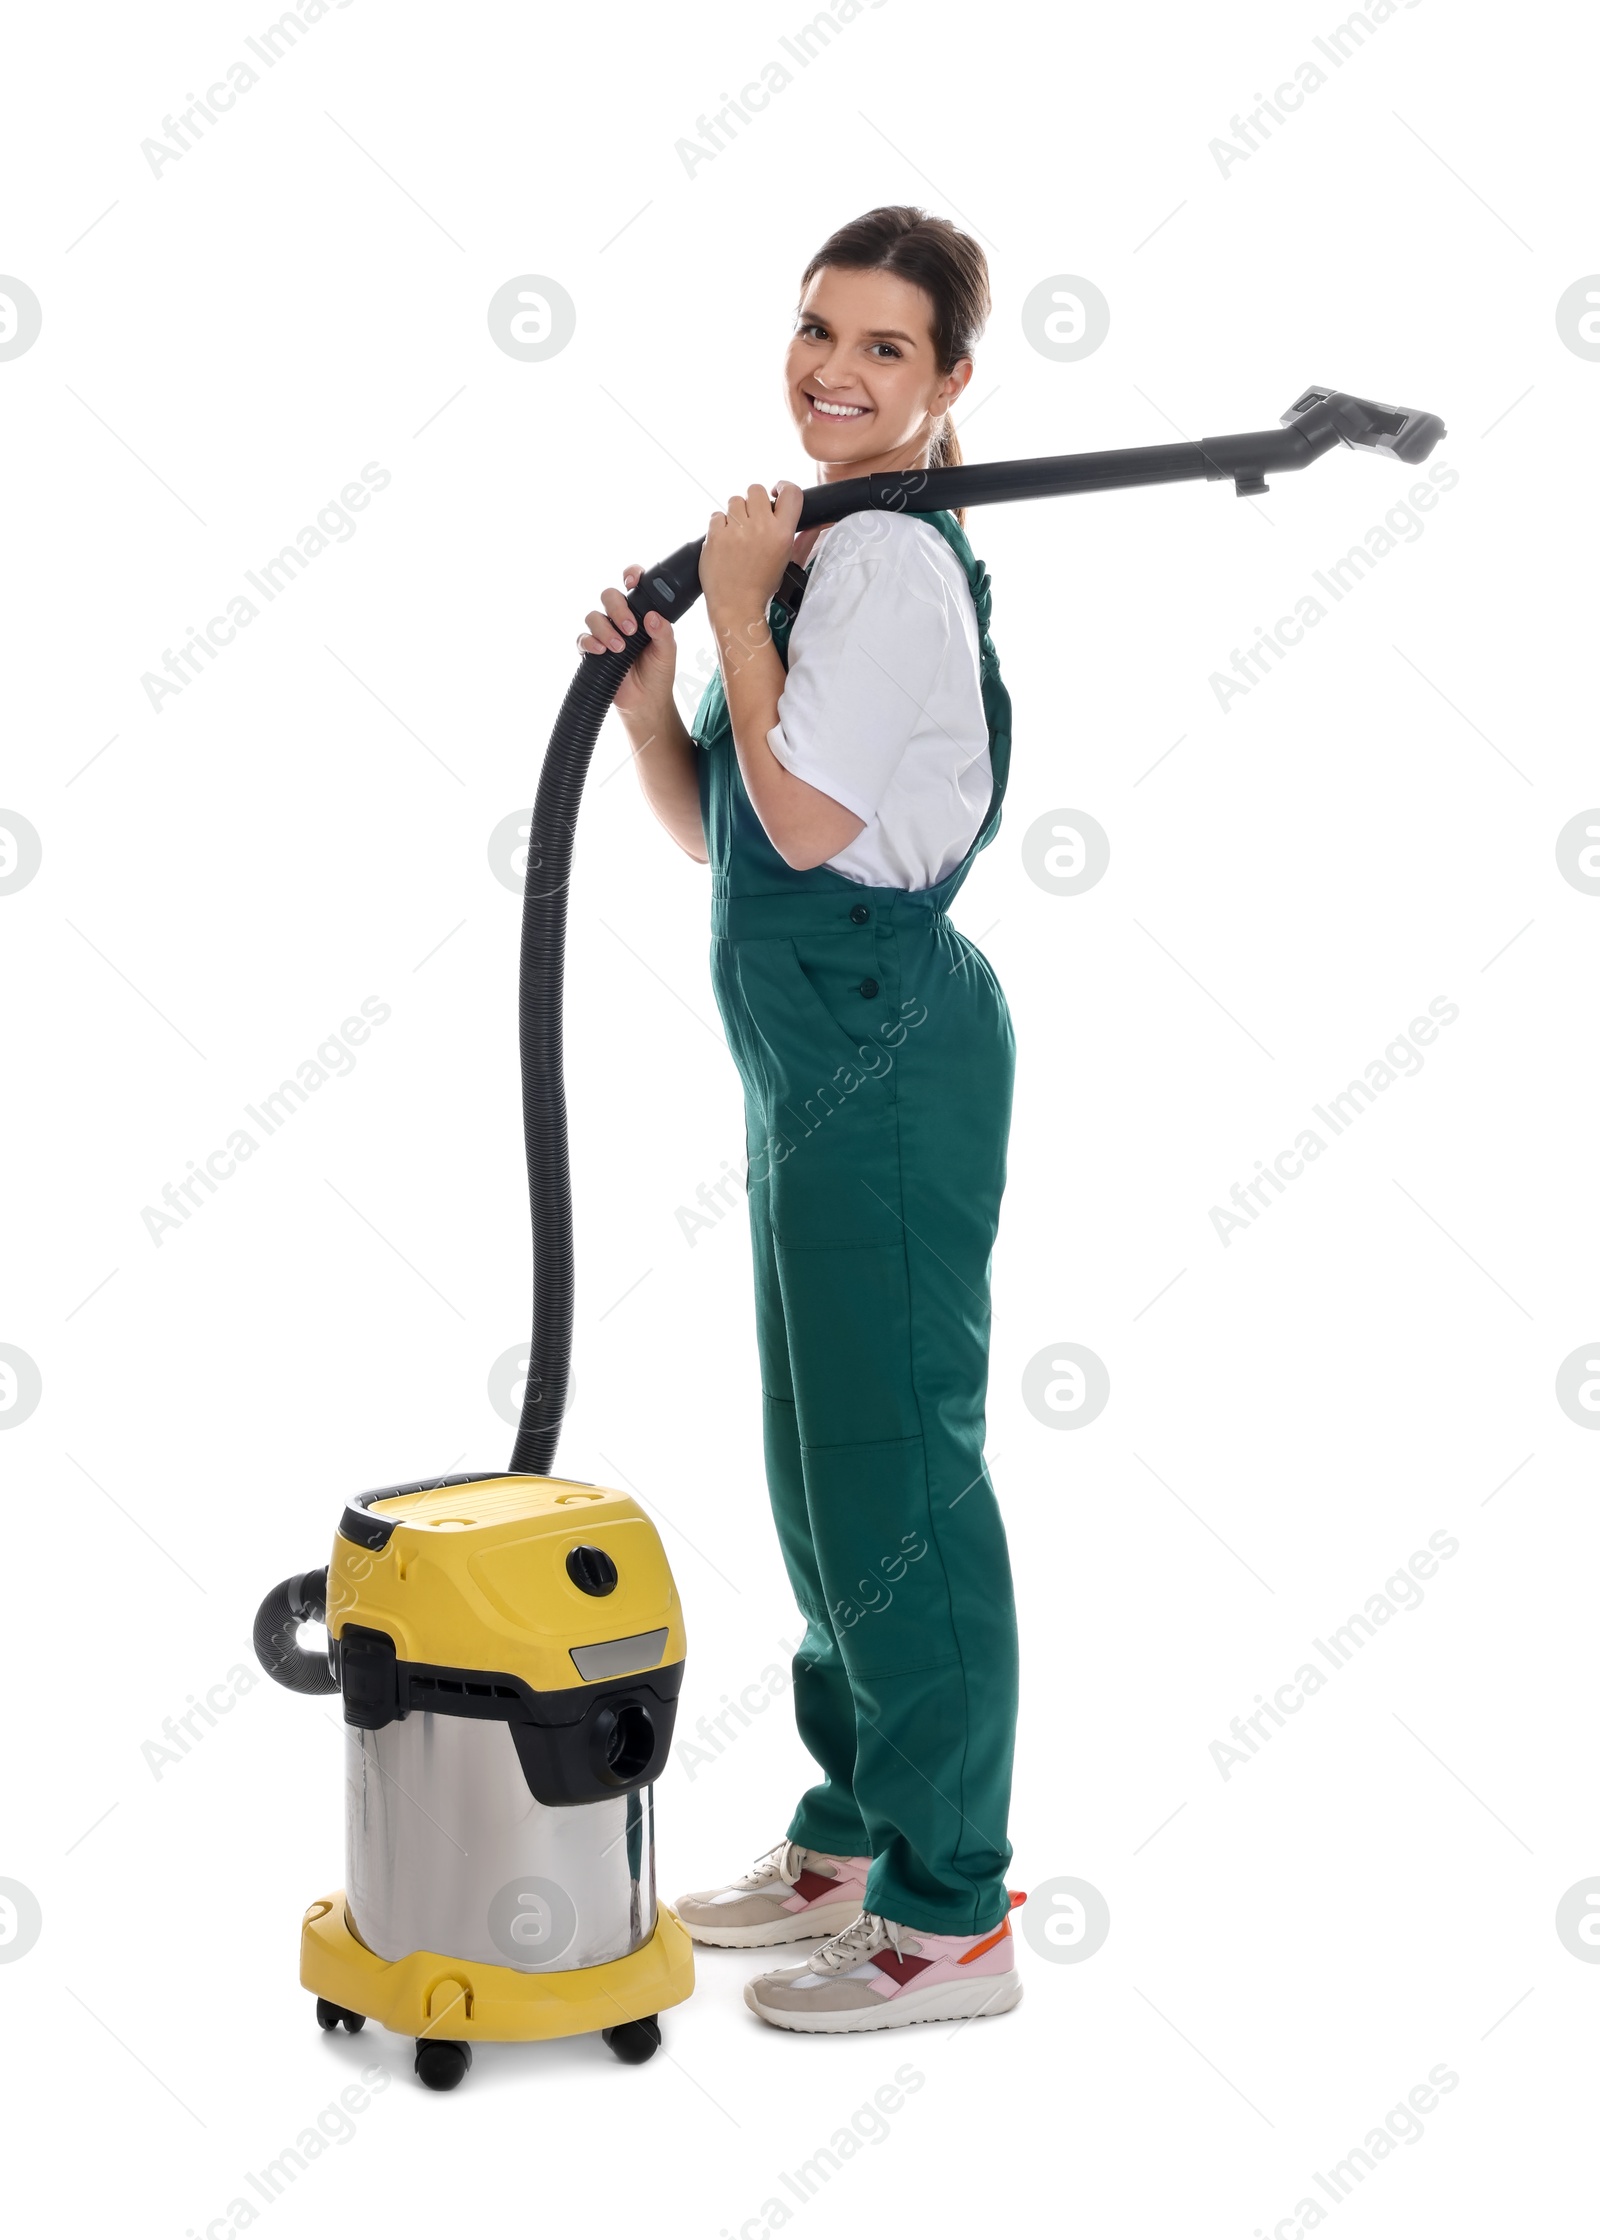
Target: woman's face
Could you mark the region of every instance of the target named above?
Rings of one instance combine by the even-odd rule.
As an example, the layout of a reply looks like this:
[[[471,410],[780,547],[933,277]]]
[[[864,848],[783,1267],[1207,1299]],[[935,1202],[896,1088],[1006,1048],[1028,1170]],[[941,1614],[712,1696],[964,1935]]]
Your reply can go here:
[[[808,456],[821,463],[823,481],[925,464],[932,425],[968,384],[973,363],[964,357],[948,374],[939,372],[931,329],[932,303],[923,288],[887,272],[825,267],[815,274],[805,293],[785,363],[788,403]]]

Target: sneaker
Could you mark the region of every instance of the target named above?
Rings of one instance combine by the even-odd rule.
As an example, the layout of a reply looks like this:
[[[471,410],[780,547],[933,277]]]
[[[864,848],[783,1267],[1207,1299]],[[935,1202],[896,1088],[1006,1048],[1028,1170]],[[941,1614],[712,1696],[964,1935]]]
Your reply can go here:
[[[870,1858],[822,1854],[786,1840],[760,1859],[751,1871],[726,1887],[688,1893],[676,1901],[674,1909],[694,1941],[723,1947],[756,1948],[830,1935],[846,1926],[860,1913]]]
[[[1022,1995],[1009,1922],[978,1938],[919,1933],[864,1910],[848,1928],[823,1944],[803,1965],[758,1976],[745,1987],[745,2003],[759,2018],[778,2027],[803,2032],[858,2032],[920,2022],[955,2020],[1004,2012],[1017,2005]]]

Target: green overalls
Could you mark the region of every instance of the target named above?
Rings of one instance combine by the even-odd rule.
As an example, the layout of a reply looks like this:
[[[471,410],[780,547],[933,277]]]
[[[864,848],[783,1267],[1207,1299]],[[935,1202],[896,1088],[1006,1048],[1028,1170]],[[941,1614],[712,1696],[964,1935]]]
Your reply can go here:
[[[1015,1050],[1008,1006],[988,961],[951,923],[946,908],[998,825],[1009,760],[1010,706],[989,632],[990,582],[951,513],[924,515],[963,561],[977,607],[993,798],[967,856],[934,888],[914,891],[861,885],[826,867],[791,869],[768,841],[741,779],[720,673],[708,684],[693,729],[712,882],[712,984],[745,1094],[748,1182],[767,1478],[782,1551],[807,1632],[793,1665],[797,1729],[825,1775],[800,1801],[787,1835],[820,1852],[871,1856],[867,1909],[930,1933],[983,1934],[1006,1918],[1007,1823],[1018,1685],[1014,1605],[1005,1533],[983,1458],[990,1316],[989,1269],[1005,1175]],[[767,617],[784,660],[792,614],[775,600]]]

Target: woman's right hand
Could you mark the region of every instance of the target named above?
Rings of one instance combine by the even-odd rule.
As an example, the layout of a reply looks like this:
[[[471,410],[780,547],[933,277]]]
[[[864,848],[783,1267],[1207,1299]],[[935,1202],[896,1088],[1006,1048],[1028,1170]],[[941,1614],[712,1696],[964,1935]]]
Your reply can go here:
[[[648,644],[632,665],[612,703],[623,716],[647,714],[670,700],[675,673],[675,640],[670,622],[652,609],[643,617]],[[579,635],[578,644],[586,655],[622,650],[626,637],[634,635],[638,626],[622,591],[610,586],[601,593],[602,607],[586,615],[587,630]],[[635,588],[643,572],[640,564],[630,564],[622,574],[627,592]]]

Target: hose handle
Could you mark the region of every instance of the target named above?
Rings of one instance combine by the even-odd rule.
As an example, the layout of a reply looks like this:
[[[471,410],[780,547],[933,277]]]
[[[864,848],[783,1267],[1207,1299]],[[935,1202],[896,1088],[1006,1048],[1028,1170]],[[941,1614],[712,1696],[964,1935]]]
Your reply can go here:
[[[299,1642],[298,1629],[301,1623],[326,1623],[327,1566],[290,1577],[273,1588],[260,1604],[253,1626],[253,1649],[265,1673],[290,1691],[310,1695],[338,1693],[340,1683],[333,1670],[331,1642],[326,1655],[307,1651]]]

